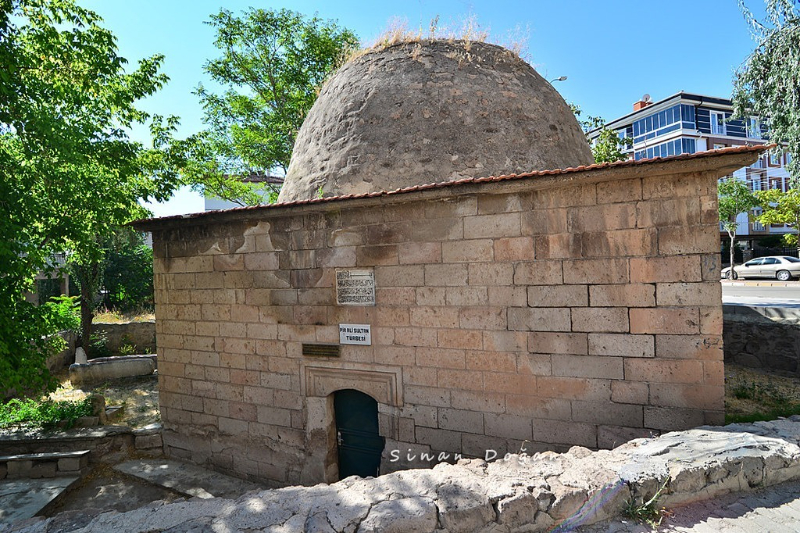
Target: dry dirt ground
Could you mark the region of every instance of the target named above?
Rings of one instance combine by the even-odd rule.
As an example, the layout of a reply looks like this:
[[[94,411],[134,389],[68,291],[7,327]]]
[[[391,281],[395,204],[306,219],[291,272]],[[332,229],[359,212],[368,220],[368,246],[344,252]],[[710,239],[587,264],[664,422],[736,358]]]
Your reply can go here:
[[[800,378],[784,375],[779,372],[770,372],[752,369],[731,364],[725,364],[725,394],[726,422],[765,420],[773,419],[779,416],[788,416],[792,414],[800,414]]]
[[[160,417],[158,401],[158,379],[156,375],[144,377],[124,378],[81,388],[73,387],[66,372],[58,375],[61,386],[49,396],[54,400],[80,400],[93,393],[104,396],[108,407],[115,406],[123,406],[123,412],[121,418],[115,419],[112,423],[128,425],[132,427],[140,427],[160,421]]]

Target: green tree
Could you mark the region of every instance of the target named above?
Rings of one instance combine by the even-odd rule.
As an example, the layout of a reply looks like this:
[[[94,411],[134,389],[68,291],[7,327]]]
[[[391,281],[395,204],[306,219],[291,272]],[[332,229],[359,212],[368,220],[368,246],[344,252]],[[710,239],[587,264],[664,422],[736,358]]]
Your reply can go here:
[[[750,28],[751,34],[757,44],[754,50],[735,74],[733,96],[734,113],[737,117],[760,116],[768,121],[770,141],[786,144],[786,149],[792,156],[789,169],[794,187],[800,182],[800,97],[798,90],[800,83],[800,4],[795,0],[766,0],[766,20],[758,20],[748,8],[743,0],[739,0],[739,5]]]
[[[125,312],[148,310],[152,311],[154,303],[153,270],[153,249],[144,244],[143,234],[127,228],[125,232],[117,236],[112,245],[107,251],[103,266],[102,285],[105,290],[104,303],[106,307]]]
[[[207,129],[191,139],[192,162],[185,172],[188,180],[203,186],[217,196],[230,199],[241,193],[240,203],[248,204],[258,202],[258,195],[248,194],[244,183],[237,188],[226,177],[254,173],[266,174],[287,169],[298,130],[317,97],[318,91],[326,77],[342,63],[348,53],[357,46],[358,40],[353,32],[339,27],[335,22],[312,18],[287,10],[267,10],[250,8],[239,17],[223,9],[208,22],[216,31],[215,45],[222,55],[205,63],[205,70],[224,91],[219,95],[201,86],[196,90],[204,109],[204,119]]]
[[[735,273],[733,269],[735,265],[734,256],[734,251],[735,239],[738,228],[738,224],[736,220],[739,214],[748,212],[753,208],[759,206],[759,201],[744,182],[733,177],[729,177],[719,182],[718,189],[718,202],[719,218],[723,227],[727,232],[730,238],[730,276],[735,278]]]
[[[589,142],[596,163],[622,161],[629,159],[629,155],[623,151],[633,145],[633,139],[626,137],[619,137],[616,131],[605,128],[605,120],[600,117],[587,116],[585,119],[581,118],[582,111],[579,106],[570,103],[570,107],[575,115],[584,133],[601,128],[593,143],[587,134],[587,142]]]
[[[51,384],[44,363],[48,353],[46,338],[65,324],[57,307],[29,305],[24,295],[33,289],[36,272],[53,270],[51,255],[67,251],[72,261],[84,264],[99,263],[103,256],[98,237],[113,227],[147,214],[139,205],[139,199],[166,200],[178,182],[175,166],[181,154],[172,147],[171,136],[177,120],[150,117],[135,106],[137,101],[156,92],[168,79],[159,71],[163,57],[155,56],[141,60],[136,67],[126,70],[126,60],[118,55],[113,34],[101,26],[101,20],[95,13],[77,6],[73,0],[0,0],[0,207],[0,334],[0,384],[17,390]],[[130,140],[126,132],[135,123],[149,123],[154,143],[148,148]]]
[[[757,191],[756,194],[764,213],[757,217],[760,222],[765,225],[774,224],[788,224],[797,231],[800,226],[800,189],[796,188],[792,188],[784,192],[779,189],[772,189],[764,191]],[[798,246],[798,233],[788,233],[783,235],[783,239],[787,246]]]

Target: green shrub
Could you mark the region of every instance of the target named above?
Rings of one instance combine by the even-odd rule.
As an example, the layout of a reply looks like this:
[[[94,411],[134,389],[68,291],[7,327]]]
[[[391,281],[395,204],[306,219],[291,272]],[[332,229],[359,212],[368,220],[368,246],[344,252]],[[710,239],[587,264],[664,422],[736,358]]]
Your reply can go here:
[[[108,345],[108,339],[105,331],[100,330],[91,334],[90,340],[90,348],[89,352],[92,358],[109,357],[113,355]]]
[[[14,427],[51,428],[63,421],[65,429],[73,426],[78,418],[92,415],[92,408],[89,398],[81,401],[63,401],[55,402],[51,400],[38,401],[33,399],[22,400],[18,399],[13,399],[4,404],[0,404],[0,428]]]

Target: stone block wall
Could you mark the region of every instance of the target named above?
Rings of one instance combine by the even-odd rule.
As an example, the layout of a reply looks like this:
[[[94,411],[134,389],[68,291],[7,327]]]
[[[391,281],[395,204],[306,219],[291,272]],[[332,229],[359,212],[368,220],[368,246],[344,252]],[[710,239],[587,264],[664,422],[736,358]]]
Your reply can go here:
[[[635,437],[723,422],[722,314],[719,269],[716,179],[744,160],[730,155],[723,162],[707,159],[615,167],[556,176],[435,188],[391,196],[212,214],[194,219],[145,223],[154,232],[157,331],[161,408],[167,454],[254,478],[274,480],[278,484],[332,481],[337,478],[331,392],[355,387],[378,400],[381,434],[387,439],[382,470],[419,466],[419,452],[444,452],[483,457],[488,449],[498,453],[565,449],[572,445],[607,449]],[[362,307],[336,305],[335,277],[336,268],[374,269],[377,305]],[[370,324],[371,346],[341,345],[339,357],[302,356],[302,343],[339,344],[338,324]],[[391,461],[390,450],[400,450],[400,461]]]

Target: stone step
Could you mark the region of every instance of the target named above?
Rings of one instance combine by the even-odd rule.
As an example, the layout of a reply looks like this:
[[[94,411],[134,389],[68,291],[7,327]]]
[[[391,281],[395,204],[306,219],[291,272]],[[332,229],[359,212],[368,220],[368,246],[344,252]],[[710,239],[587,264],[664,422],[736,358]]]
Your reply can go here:
[[[151,460],[130,460],[114,466],[114,470],[169,489],[189,497],[195,497],[203,499],[218,497],[235,499],[247,492],[264,489],[264,486],[229,476],[197,466],[166,459],[155,459]]]
[[[88,468],[90,450],[81,450],[79,451],[36,453],[0,456],[0,479],[30,479],[49,478],[69,476],[81,476]]]

